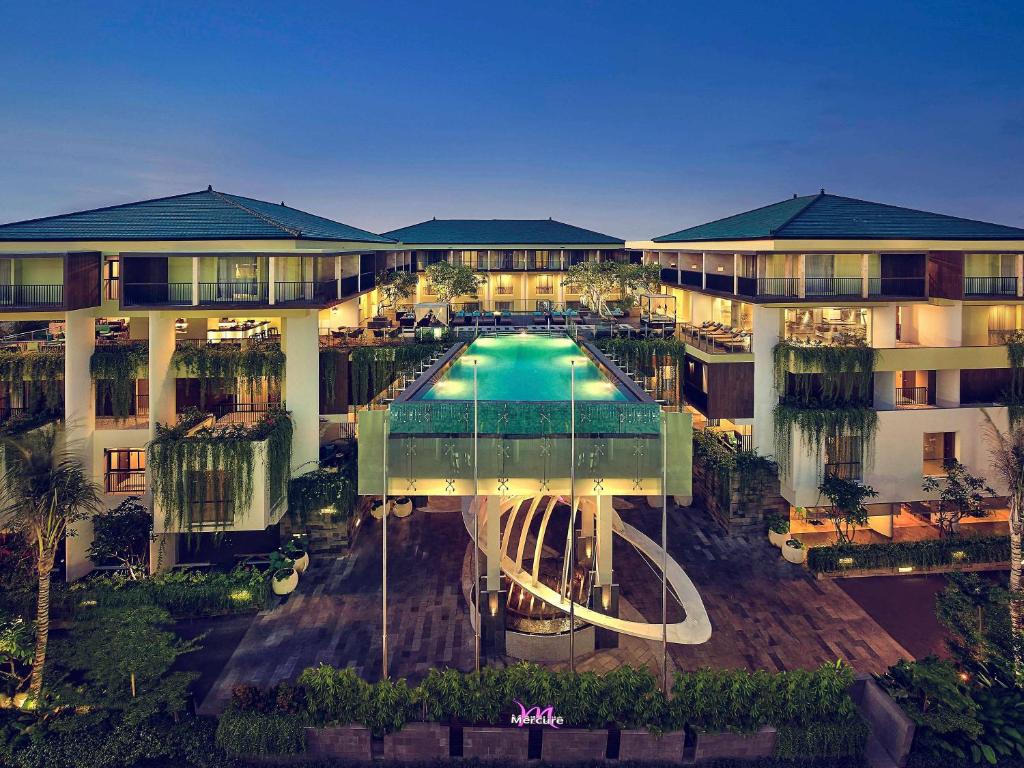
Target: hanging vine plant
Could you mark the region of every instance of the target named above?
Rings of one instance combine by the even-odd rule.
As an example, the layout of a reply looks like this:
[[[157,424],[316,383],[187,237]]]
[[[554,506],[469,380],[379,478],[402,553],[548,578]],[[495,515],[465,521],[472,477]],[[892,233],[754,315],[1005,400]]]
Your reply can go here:
[[[655,392],[663,393],[667,390],[674,390],[670,398],[677,403],[681,400],[678,388],[681,382],[680,371],[685,357],[686,347],[684,343],[674,339],[643,339],[610,338],[599,340],[596,344],[602,351],[616,355],[629,370],[638,372],[647,379],[654,379],[653,386]]]
[[[261,341],[245,341],[239,346],[232,344],[214,344],[184,345],[175,350],[172,360],[178,371],[190,377],[200,379],[241,379],[248,385],[250,397],[255,393],[257,384],[263,379],[274,385],[280,382],[284,373],[285,355],[278,344]],[[200,388],[200,405],[205,405],[205,388]]]
[[[780,399],[773,412],[775,457],[782,474],[788,474],[791,462],[793,426],[799,431],[802,445],[814,456],[816,464],[820,467],[822,454],[829,439],[858,438],[863,451],[862,463],[871,464],[878,418],[873,406],[873,380],[879,351],[861,342],[850,345],[830,345],[812,346],[783,342],[773,349],[774,380]]]
[[[352,398],[353,403],[361,405],[369,402],[379,393],[392,383],[401,371],[414,367],[437,351],[445,347],[445,341],[436,342],[382,346],[365,346],[352,349],[350,357],[350,364],[353,391]]]
[[[334,347],[322,347],[319,352],[319,383],[321,395],[326,403],[334,404],[339,363],[347,352]]]
[[[135,394],[136,381],[148,363],[148,343],[144,341],[98,347],[94,352],[90,360],[91,375],[96,384],[97,402],[101,405],[109,405],[111,412],[115,419],[123,419],[130,415],[131,408]]]
[[[50,350],[42,351],[29,350],[25,351],[0,351],[0,381],[6,384],[9,391],[21,386],[23,382],[32,382],[35,386],[35,395],[38,402],[25,404],[30,408],[54,413],[62,406],[64,390],[63,382],[65,363],[64,350]]]
[[[198,522],[197,515],[208,503],[228,498],[237,510],[247,509],[252,504],[255,443],[266,441],[266,478],[273,504],[286,494],[290,475],[292,423],[288,413],[282,410],[273,410],[257,425],[232,424],[218,427],[203,424],[212,418],[199,410],[193,409],[179,416],[178,422],[172,426],[157,423],[154,438],[147,448],[147,468],[155,501],[165,510],[165,525],[191,530]],[[217,473],[210,482],[211,472]]]
[[[1010,382],[1008,390],[1002,395],[1008,410],[1008,416],[1011,426],[1016,425],[1024,418],[1024,331],[1016,330],[1006,339],[1007,354],[1010,370]]]

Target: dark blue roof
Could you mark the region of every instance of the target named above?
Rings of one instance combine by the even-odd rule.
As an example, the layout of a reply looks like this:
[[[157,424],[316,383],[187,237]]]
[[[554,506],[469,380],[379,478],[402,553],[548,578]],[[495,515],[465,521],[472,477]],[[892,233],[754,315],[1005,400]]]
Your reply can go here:
[[[409,245],[521,245],[540,244],[597,245],[624,246],[624,240],[550,219],[534,220],[490,219],[433,219],[424,222],[384,233],[388,237]]]
[[[209,188],[203,191],[0,225],[0,241],[176,240],[289,240],[293,239],[391,243],[387,238],[338,222],[282,205],[224,193]]]
[[[750,211],[654,238],[654,242],[681,242],[759,239],[909,239],[934,240],[1024,240],[1024,229],[848,198],[822,192],[816,195],[796,197]]]

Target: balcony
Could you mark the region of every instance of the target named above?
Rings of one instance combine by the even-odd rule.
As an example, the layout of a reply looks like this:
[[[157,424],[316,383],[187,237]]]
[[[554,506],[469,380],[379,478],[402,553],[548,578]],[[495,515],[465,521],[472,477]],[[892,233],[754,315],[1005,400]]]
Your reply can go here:
[[[914,387],[897,387],[895,391],[895,399],[894,403],[896,408],[914,408],[925,407],[929,405],[931,400],[928,386],[916,386]]]
[[[336,281],[302,282],[275,282],[275,304],[311,304],[320,305],[330,303],[338,298]]]
[[[863,280],[859,277],[806,277],[805,282],[805,296],[810,297],[861,297],[863,289]]]
[[[970,277],[964,276],[964,296],[1017,296],[1017,277],[985,276]]]
[[[701,288],[703,284],[702,279],[702,273],[690,270],[683,270],[681,273],[681,284],[687,286]]]
[[[514,291],[513,286],[506,286],[500,285],[495,287],[495,291],[497,295],[513,295]]]
[[[108,470],[105,475],[105,493],[115,495],[140,495],[146,492],[146,470],[142,469]]]
[[[734,289],[734,280],[733,275],[729,274],[710,273],[705,276],[707,290],[729,293],[733,293]]]
[[[231,305],[262,304],[269,304],[269,286],[268,282],[246,281],[233,281],[229,282],[199,282],[199,301],[200,305],[211,304],[227,304]]]
[[[147,306],[192,306],[192,283],[143,282],[141,283],[124,283],[122,297],[122,305],[126,307]]]
[[[780,297],[795,297],[799,295],[799,278],[793,277],[762,277],[757,279],[757,296]]]
[[[876,297],[925,298],[926,279],[922,277],[885,277],[869,279],[869,296]]]
[[[673,267],[661,267],[660,272],[660,278],[662,283],[671,285],[675,285],[679,284],[679,274],[677,269]]]
[[[62,309],[64,304],[63,285],[56,284],[48,285],[0,285],[0,311],[8,311],[24,309],[29,310]]]

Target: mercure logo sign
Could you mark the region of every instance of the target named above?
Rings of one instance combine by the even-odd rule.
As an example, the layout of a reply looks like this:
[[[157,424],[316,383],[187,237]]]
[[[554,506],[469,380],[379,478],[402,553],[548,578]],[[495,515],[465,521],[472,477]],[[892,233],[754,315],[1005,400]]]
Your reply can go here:
[[[518,707],[520,712],[512,715],[510,722],[518,727],[535,726],[549,726],[555,729],[564,724],[564,718],[555,714],[551,704],[544,708],[538,706],[528,707],[524,705],[517,699],[512,699]]]

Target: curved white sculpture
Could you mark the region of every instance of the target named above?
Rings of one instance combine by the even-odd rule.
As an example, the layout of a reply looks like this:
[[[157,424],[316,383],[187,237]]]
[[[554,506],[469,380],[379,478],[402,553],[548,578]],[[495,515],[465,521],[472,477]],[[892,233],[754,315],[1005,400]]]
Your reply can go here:
[[[502,498],[498,515],[508,515],[505,533],[501,541],[501,569],[508,578],[528,593],[549,604],[568,612],[570,600],[538,579],[540,552],[544,545],[544,532],[558,498],[552,496],[544,507],[541,530],[537,538],[533,571],[527,571],[521,566],[529,525],[545,497]],[[667,641],[678,644],[702,644],[710,638],[712,630],[707,613],[696,587],[679,564],[667,556],[666,579],[671,590],[678,598],[685,612],[686,620],[667,625]],[[660,641],[662,637],[662,624],[631,621],[605,615],[576,602],[574,612],[579,619],[599,627],[646,640]],[[657,568],[661,568],[663,552],[660,546],[636,528],[624,522],[616,511],[613,520],[613,531],[642,552]],[[508,555],[512,526],[519,509],[529,501],[527,517],[521,530],[515,558]],[[463,513],[464,522],[471,535],[476,504],[469,504]],[[486,540],[487,513],[483,510],[479,523],[479,545]]]

